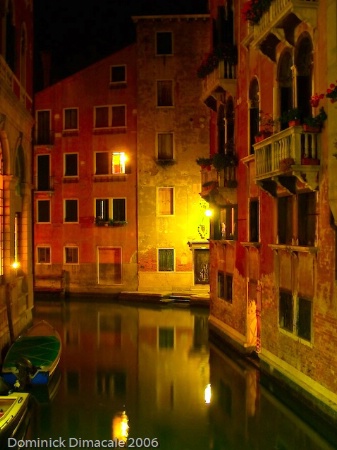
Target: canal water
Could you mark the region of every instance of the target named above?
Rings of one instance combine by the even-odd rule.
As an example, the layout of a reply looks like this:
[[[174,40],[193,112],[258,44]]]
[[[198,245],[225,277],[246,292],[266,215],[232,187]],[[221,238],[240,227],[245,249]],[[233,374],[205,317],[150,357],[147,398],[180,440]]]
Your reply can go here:
[[[34,392],[32,411],[26,435],[20,446],[29,446],[29,441],[35,441],[35,447],[56,448],[123,448],[126,434],[128,448],[145,448],[167,450],[320,450],[337,448],[334,438],[313,421],[310,426],[301,413],[296,413],[261,383],[258,368],[235,354],[229,355],[208,341],[207,309],[175,305],[157,306],[141,306],[75,301],[64,304],[37,302],[34,321],[45,319],[57,329],[62,339],[63,347],[59,370],[48,389]]]

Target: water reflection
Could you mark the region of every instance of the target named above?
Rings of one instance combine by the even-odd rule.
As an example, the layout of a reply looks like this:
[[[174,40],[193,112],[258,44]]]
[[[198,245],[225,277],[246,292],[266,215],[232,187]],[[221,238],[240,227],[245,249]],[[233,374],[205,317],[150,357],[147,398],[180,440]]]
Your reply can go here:
[[[37,401],[28,432],[28,439],[71,439],[72,448],[84,440],[97,440],[128,439],[128,444],[133,443],[133,447],[185,450],[294,449],[333,449],[329,444],[261,386],[257,369],[234,355],[226,355],[213,345],[208,345],[207,311],[202,309],[176,308],[170,306],[151,308],[115,304],[77,303],[72,302],[63,306],[37,303],[34,320],[47,319],[59,332],[63,341],[63,351],[60,366],[61,379],[49,401]]]

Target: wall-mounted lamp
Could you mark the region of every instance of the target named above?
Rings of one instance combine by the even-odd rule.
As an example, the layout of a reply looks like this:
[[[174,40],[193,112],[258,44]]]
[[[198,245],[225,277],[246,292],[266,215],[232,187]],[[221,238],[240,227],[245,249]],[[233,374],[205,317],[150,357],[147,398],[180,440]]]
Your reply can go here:
[[[206,209],[205,214],[207,217],[211,217],[213,215],[213,211],[210,209]]]

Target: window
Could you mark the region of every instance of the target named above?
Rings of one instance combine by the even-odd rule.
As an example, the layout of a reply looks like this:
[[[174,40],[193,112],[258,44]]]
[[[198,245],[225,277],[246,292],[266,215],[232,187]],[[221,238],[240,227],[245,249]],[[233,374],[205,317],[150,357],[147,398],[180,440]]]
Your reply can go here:
[[[112,156],[112,173],[115,174],[124,174],[125,172],[125,163],[126,159],[125,157],[125,153],[121,152],[119,153],[113,153]]]
[[[160,80],[162,81],[157,81],[157,106],[162,107],[166,107],[173,106],[173,84],[172,80]]]
[[[284,291],[280,291],[279,296],[279,327],[288,331],[293,332],[293,302],[292,293]]]
[[[316,218],[317,215],[316,210],[316,195],[314,191],[310,193],[300,194],[298,196],[298,242],[300,246],[315,246]]]
[[[79,260],[78,253],[78,247],[74,246],[67,246],[64,248],[65,254],[64,252],[65,258],[65,264],[78,264]]]
[[[172,53],[172,33],[170,32],[157,32],[156,37],[156,54],[159,55],[171,55]]]
[[[316,192],[312,192],[308,193],[302,193],[295,196],[278,197],[278,243],[287,245],[314,246],[316,241],[316,224],[317,220],[316,201]]]
[[[38,200],[37,203],[37,222],[40,223],[50,223],[50,200]]]
[[[292,244],[293,234],[293,200],[292,196],[287,196],[283,197],[279,197],[277,201],[278,201],[278,244]]]
[[[249,241],[252,242],[259,242],[259,201],[257,200],[251,200],[250,202],[249,215]]]
[[[126,67],[127,66],[123,65],[116,66],[118,65],[114,66],[111,66],[110,69],[110,82],[113,83],[125,83],[126,81]]]
[[[297,322],[298,326],[297,333],[299,337],[308,341],[311,341],[311,333],[312,311],[312,303],[310,300],[300,297],[298,299],[298,317]]]
[[[37,174],[36,187],[38,191],[47,191],[51,190],[50,164],[50,156],[49,154],[47,155],[37,155]]]
[[[96,199],[95,210],[96,218],[96,222],[107,222],[111,220],[119,222],[126,222],[126,198],[115,198],[111,199],[105,198],[100,198]],[[112,208],[110,207],[112,203]]]
[[[122,174],[126,174],[126,156],[124,152],[111,153],[107,152],[95,152],[95,174],[98,175]]]
[[[70,223],[74,222],[78,222],[78,200],[76,199],[67,199],[69,200],[65,200],[64,206],[65,210],[64,218],[64,222],[68,222]]]
[[[311,341],[312,329],[312,300],[302,297],[294,297],[290,292],[281,290],[279,294],[279,327],[290,332],[307,341]],[[295,323],[294,316],[296,310],[296,321]]]
[[[109,209],[109,199],[104,198],[106,199],[96,199],[96,221],[100,222],[101,221],[107,222],[110,218]]]
[[[47,145],[52,143],[51,135],[50,118],[51,112],[48,110],[39,110],[41,111],[37,111],[36,124],[37,122],[37,137],[36,135],[37,144],[40,145],[44,144]]]
[[[42,264],[50,264],[51,260],[51,251],[50,247],[44,246],[38,246],[37,249],[37,263]]]
[[[157,138],[157,142],[158,160],[170,160],[174,159],[173,150],[173,133],[158,133]]]
[[[100,128],[109,128],[126,127],[126,105],[114,105],[112,106],[103,106],[95,107],[94,127],[97,129]]]
[[[174,249],[170,249],[164,248],[166,249],[158,249],[158,271],[174,271]]]
[[[78,109],[76,108],[67,108],[63,110],[64,114],[64,118],[63,116],[64,124],[63,129],[66,130],[78,130]]]
[[[113,198],[112,201],[112,206],[113,218],[112,216],[113,221],[119,221],[123,222],[126,221],[126,202],[125,198]]]
[[[157,193],[158,191],[157,205],[158,211],[158,215],[173,215],[174,211],[174,188],[172,187],[159,187]]]
[[[214,220],[214,239],[222,239],[233,240],[237,238],[237,205],[230,205],[220,209],[219,220],[220,221]]]
[[[78,154],[73,153],[69,153],[64,155],[64,176],[67,177],[78,176]]]
[[[218,275],[217,292],[218,297],[232,303],[232,290],[233,276],[230,274],[226,274],[222,271],[218,271]]]

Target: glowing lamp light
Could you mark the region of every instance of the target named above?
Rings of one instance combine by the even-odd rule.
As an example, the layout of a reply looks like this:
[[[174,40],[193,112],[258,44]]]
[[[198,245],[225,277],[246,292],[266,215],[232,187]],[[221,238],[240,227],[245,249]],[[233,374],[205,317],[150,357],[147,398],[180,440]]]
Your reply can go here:
[[[18,269],[20,267],[20,263],[18,261],[14,261],[11,266],[12,266],[13,269]]]
[[[211,384],[208,384],[205,389],[204,395],[205,401],[206,404],[210,404],[211,400],[211,394],[212,396],[211,389]]]
[[[114,440],[126,442],[128,438],[129,431],[129,427],[128,422],[129,421],[128,417],[125,412],[125,411],[117,413],[113,418],[112,423],[112,436]]]
[[[208,208],[205,212],[205,214],[207,217],[211,217],[213,213],[213,211],[209,209]]]

